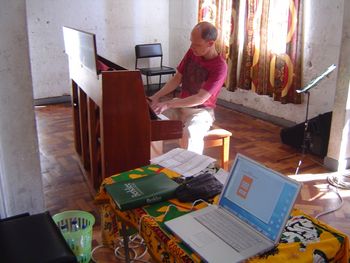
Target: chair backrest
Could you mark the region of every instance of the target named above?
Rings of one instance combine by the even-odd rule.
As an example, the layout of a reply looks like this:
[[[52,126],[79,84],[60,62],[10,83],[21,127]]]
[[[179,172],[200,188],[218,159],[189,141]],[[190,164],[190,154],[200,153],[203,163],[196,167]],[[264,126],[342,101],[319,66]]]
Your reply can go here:
[[[160,43],[154,43],[152,44],[143,44],[137,45],[135,46],[135,50],[136,58],[144,58],[157,57],[161,57],[163,56],[162,52],[162,48]]]
[[[163,63],[163,55],[162,50],[161,43],[153,43],[151,44],[144,44],[136,45],[135,48],[136,61],[135,62],[135,69],[139,68],[138,67],[138,59],[150,58],[155,57],[160,57],[160,67],[162,67]]]

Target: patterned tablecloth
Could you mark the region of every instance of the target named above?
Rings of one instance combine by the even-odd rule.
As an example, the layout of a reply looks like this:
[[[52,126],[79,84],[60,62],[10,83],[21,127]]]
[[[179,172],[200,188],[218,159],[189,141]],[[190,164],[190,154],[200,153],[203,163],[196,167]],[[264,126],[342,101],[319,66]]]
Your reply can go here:
[[[132,178],[138,178],[154,172],[161,171],[172,178],[180,176],[176,173],[156,165],[150,165],[112,176],[104,180],[95,199],[96,203],[100,205],[101,213],[101,224],[102,240],[104,245],[112,247],[116,246],[119,235],[121,219],[128,225],[130,231],[137,229],[148,246],[149,252],[156,261],[161,262],[201,262],[200,258],[178,239],[169,232],[165,226],[164,222],[189,212],[192,206],[192,203],[182,203],[175,199],[123,212],[118,209],[113,201],[109,197],[104,188],[104,185],[115,183]],[[306,214],[299,210],[293,210],[289,219],[278,246],[262,255],[250,259],[249,262],[349,262],[349,241],[347,235],[342,233],[328,225]],[[192,209],[201,209],[207,205],[201,202]],[[211,200],[215,203],[218,197]]]

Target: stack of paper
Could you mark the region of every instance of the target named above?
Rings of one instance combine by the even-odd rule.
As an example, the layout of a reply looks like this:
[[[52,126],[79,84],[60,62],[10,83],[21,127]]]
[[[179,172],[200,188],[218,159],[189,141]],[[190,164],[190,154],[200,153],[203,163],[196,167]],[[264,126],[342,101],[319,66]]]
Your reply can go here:
[[[150,163],[156,164],[174,171],[186,177],[192,176],[200,172],[216,161],[215,159],[207,156],[198,154],[181,148],[176,148],[162,155],[152,159]]]

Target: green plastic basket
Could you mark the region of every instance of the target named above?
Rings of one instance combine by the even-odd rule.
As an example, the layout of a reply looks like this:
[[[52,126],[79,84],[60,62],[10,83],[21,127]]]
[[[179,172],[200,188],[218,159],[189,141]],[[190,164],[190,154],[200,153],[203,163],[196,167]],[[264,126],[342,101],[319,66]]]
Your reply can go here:
[[[95,220],[94,216],[90,213],[84,211],[76,210],[71,210],[56,214],[52,217],[54,221],[60,229],[67,243],[70,247],[77,258],[79,263],[86,263],[90,262],[91,256],[92,230]],[[72,222],[76,221],[79,227],[77,231],[72,228]],[[61,229],[66,229],[64,231]]]

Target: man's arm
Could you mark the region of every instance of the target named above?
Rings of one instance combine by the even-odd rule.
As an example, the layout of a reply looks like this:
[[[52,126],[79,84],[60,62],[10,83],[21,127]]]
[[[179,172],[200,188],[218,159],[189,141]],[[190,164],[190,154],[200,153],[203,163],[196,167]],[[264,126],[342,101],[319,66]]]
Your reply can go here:
[[[167,109],[172,108],[193,107],[198,105],[202,105],[204,102],[210,98],[211,94],[207,91],[203,89],[201,89],[198,93],[188,97],[181,99],[176,98],[174,99],[163,102],[160,102],[152,104],[152,107],[154,111],[158,114],[159,114],[166,110]]]
[[[153,95],[149,97],[151,99],[152,103],[153,104],[158,102],[160,98],[170,93],[176,89],[180,84],[182,81],[182,74],[178,72],[176,72],[176,73],[160,90]]]

